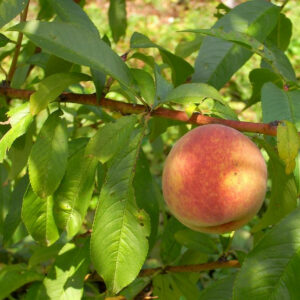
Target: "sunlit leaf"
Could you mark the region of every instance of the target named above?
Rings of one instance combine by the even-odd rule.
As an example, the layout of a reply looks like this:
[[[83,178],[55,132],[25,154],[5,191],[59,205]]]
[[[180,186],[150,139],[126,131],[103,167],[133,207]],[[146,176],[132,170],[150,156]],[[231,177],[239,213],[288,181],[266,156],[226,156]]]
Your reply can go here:
[[[292,173],[296,165],[295,160],[298,154],[298,152],[300,148],[300,138],[294,124],[288,121],[283,121],[285,122],[280,123],[277,128],[277,144],[279,156],[285,163],[286,167],[286,173],[288,174]]]
[[[34,191],[39,197],[44,198],[50,195],[52,195],[59,185],[64,175],[67,163],[68,151],[68,145],[67,141],[68,135],[65,120],[60,118],[61,111],[56,111],[50,115],[44,124],[40,132],[34,145],[33,145],[29,159],[29,170],[30,182]]]
[[[129,284],[136,278],[145,260],[148,250],[148,237],[150,233],[150,221],[148,216],[143,210],[139,210],[135,202],[134,192],[132,185],[134,171],[142,137],[144,132],[138,129],[128,143],[114,158],[109,165],[105,182],[102,187],[99,202],[95,216],[91,241],[91,255],[92,261],[97,271],[103,278],[107,287],[111,292],[116,293]]]

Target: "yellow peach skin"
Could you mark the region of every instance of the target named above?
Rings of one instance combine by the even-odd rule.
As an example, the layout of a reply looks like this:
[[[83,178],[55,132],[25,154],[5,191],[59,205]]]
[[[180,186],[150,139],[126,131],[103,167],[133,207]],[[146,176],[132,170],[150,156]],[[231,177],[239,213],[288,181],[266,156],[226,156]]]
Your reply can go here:
[[[267,170],[265,162],[259,149],[250,139],[238,131],[229,127],[221,125],[204,125],[190,131],[177,141],[169,154],[165,163],[162,182],[164,198],[170,210],[177,219],[188,227],[198,231],[210,233],[223,233],[235,230],[248,222],[259,210],[263,202],[266,191],[267,177]]]

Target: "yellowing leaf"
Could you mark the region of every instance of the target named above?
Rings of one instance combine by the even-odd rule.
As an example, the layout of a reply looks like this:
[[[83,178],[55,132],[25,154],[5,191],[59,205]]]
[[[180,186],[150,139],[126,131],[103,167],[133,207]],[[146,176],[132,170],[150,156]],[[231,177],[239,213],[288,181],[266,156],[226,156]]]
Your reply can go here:
[[[300,149],[300,139],[296,128],[294,124],[288,121],[284,121],[278,126],[277,131],[277,140],[278,152],[280,157],[284,162],[286,166],[285,170],[286,174],[288,174],[292,173],[295,167],[295,158],[297,157],[299,149]]]

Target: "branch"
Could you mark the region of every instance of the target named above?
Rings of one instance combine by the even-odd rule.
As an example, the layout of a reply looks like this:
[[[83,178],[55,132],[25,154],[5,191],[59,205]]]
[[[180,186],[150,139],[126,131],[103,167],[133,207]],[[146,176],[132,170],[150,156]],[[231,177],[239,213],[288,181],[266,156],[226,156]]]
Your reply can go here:
[[[168,109],[161,107],[151,111],[151,116],[155,116],[179,121],[196,125],[217,124],[225,125],[236,129],[240,131],[258,133],[272,136],[276,136],[277,130],[277,122],[267,124],[263,123],[256,123],[222,119],[203,115],[199,113],[195,113],[190,117],[183,111]],[[118,111],[123,114],[137,114],[147,112],[147,108],[143,105],[132,104],[113,100],[105,98],[98,100],[97,99],[95,94],[83,94],[63,93],[59,98],[59,102],[67,102],[99,106],[106,108],[113,111]],[[28,100],[33,91],[9,88],[10,87],[0,86],[0,94],[9,98],[16,98],[26,100]]]
[[[200,264],[189,265],[175,266],[169,266],[153,268],[145,269],[141,270],[138,276],[139,277],[145,277],[150,276],[156,274],[173,273],[196,272],[206,271],[211,270],[225,268],[238,268],[240,267],[240,263],[236,260],[231,260],[227,261],[219,261],[211,262]],[[103,280],[96,272],[88,274],[85,278],[85,280],[96,281],[103,281]]]
[[[16,70],[17,63],[20,52],[22,40],[23,38],[23,33],[19,32],[18,35],[17,41],[14,54],[12,61],[7,77],[7,81],[10,85],[10,83]],[[29,5],[30,0],[28,0],[28,2],[23,12],[22,14],[21,12],[20,22],[25,22],[27,17]]]

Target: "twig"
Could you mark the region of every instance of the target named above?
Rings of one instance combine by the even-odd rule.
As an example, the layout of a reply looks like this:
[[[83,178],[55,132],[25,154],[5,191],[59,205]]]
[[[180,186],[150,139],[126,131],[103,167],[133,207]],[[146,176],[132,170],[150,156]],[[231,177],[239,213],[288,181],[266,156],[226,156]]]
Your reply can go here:
[[[290,0],[285,0],[281,6],[280,5],[280,10],[283,10],[286,5],[289,1]]]
[[[216,124],[220,124],[228,126],[244,132],[250,132],[273,136],[276,136],[277,130],[277,123],[256,123],[222,119],[203,115],[199,113],[195,113],[190,117],[183,111],[167,109],[167,108],[160,107],[152,111],[150,115],[179,121],[197,125]],[[143,105],[127,103],[104,98],[98,101],[95,94],[83,94],[63,93],[59,98],[59,102],[67,102],[99,106],[106,108],[113,111],[118,111],[123,114],[138,114],[147,112],[147,108]],[[0,86],[0,94],[8,97],[9,98],[16,98],[26,100],[28,100],[33,91],[19,89],[15,89],[8,87]]]
[[[151,276],[155,274],[176,273],[197,272],[225,268],[238,268],[240,267],[240,263],[236,260],[230,260],[228,261],[218,261],[200,264],[189,265],[175,266],[169,266],[153,268],[145,269],[141,270],[138,276],[139,277],[146,277]],[[85,278],[85,280],[94,281],[103,281],[103,280],[96,272],[88,274]]]
[[[10,83],[16,70],[17,63],[20,52],[22,40],[23,38],[23,33],[19,32],[18,35],[15,51],[12,61],[7,77],[7,81]],[[27,4],[23,12],[20,17],[20,23],[26,21],[30,0],[28,0]]]

